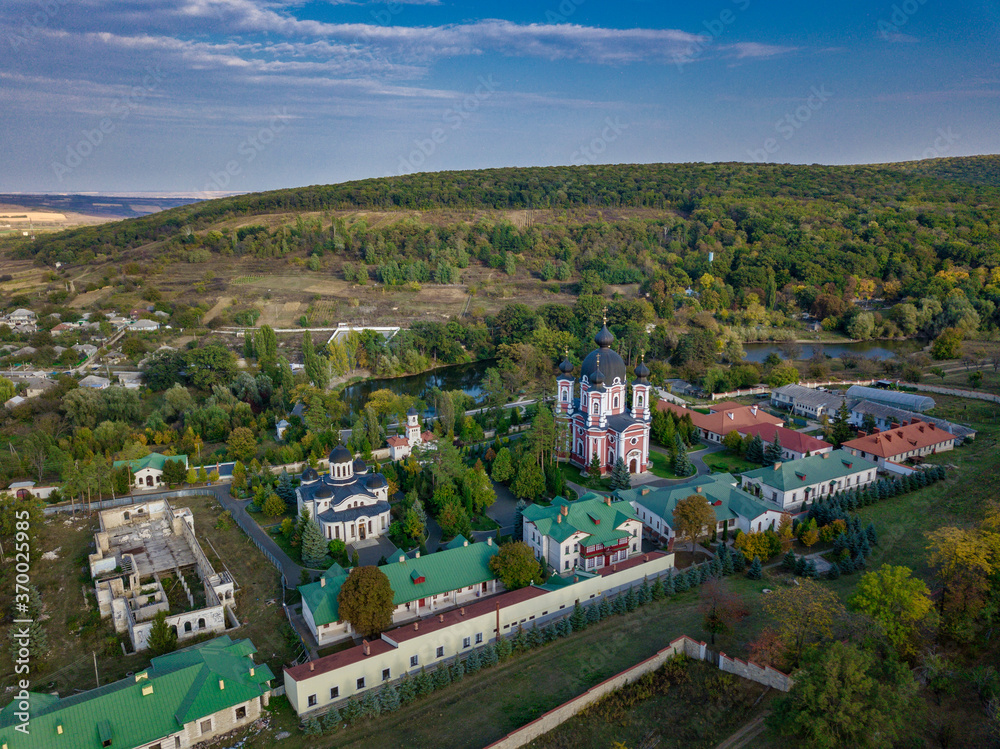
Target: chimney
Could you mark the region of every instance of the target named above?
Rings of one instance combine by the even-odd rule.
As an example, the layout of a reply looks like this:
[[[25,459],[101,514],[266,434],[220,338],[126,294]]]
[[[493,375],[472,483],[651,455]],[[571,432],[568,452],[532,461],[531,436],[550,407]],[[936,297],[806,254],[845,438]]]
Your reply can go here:
[[[223,679],[219,679],[219,687],[220,691],[224,690],[225,688],[225,684]]]
[[[252,677],[254,677],[255,673],[255,668],[253,667],[251,667],[249,672],[249,676]]]
[[[312,672],[315,670],[315,666],[314,662],[310,661],[309,664],[309,671]]]
[[[775,462],[773,468],[776,470],[781,468],[782,466],[782,462],[778,461],[780,462]]]
[[[822,453],[823,459],[828,459],[830,456],[830,452],[824,452],[826,453]]]
[[[321,587],[325,587],[326,583],[326,577],[324,576],[320,578],[320,581]]]
[[[466,608],[462,607],[460,609],[460,616],[465,616],[465,609]]]
[[[616,564],[612,564],[612,572],[616,572],[617,566]]]
[[[900,426],[901,425],[897,422],[892,422],[891,425],[891,429],[898,429]]]
[[[568,516],[568,505],[563,504],[560,508],[560,511],[563,516]]]
[[[858,438],[862,438],[868,435],[867,434],[865,431],[858,431],[857,436],[858,434]]]
[[[406,559],[405,555],[403,554],[402,553],[399,557],[398,562],[401,563],[405,563]]]
[[[362,639],[362,644],[363,652],[365,656],[370,656],[370,647],[369,643],[366,639]]]
[[[439,614],[439,622],[442,623],[444,622],[444,616],[443,614]]]
[[[872,431],[872,435],[876,435],[880,433],[880,429],[877,427],[875,427]]]
[[[420,557],[420,553],[418,549],[415,554],[415,559],[419,559]]]
[[[468,540],[464,540],[463,543],[463,547],[467,547],[468,545]]]
[[[419,629],[419,622],[414,622],[413,628],[414,626],[414,631],[418,631]]]
[[[702,492],[702,486],[697,486],[695,489],[696,493],[701,494]]]
[[[611,500],[610,496],[606,496],[604,500],[605,504],[610,507],[611,505]]]
[[[562,515],[560,514],[562,513],[558,514],[556,518],[557,524],[561,524],[562,520]]]
[[[488,546],[492,546],[493,545],[493,541],[492,537],[487,537],[487,544]]]

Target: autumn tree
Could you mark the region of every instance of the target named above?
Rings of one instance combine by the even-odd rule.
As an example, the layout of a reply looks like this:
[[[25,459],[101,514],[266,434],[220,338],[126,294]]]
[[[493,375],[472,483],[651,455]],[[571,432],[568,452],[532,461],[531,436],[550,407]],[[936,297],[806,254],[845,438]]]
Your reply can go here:
[[[692,553],[697,539],[710,533],[717,523],[714,511],[703,494],[693,494],[677,502],[673,514],[673,526],[678,538],[690,540]]]
[[[703,623],[705,630],[711,633],[711,643],[714,647],[716,635],[728,633],[738,623],[750,613],[745,601],[737,594],[730,590],[725,581],[719,578],[714,578],[701,586],[699,597],[699,610],[703,615]]]
[[[530,546],[523,542],[511,542],[501,546],[497,554],[489,560],[489,566],[492,573],[497,577],[507,590],[513,590],[525,587],[533,582],[542,580],[543,571],[540,563],[536,558]]]
[[[868,615],[882,626],[889,642],[901,657],[911,657],[918,652],[918,628],[932,610],[932,603],[929,590],[924,582],[913,577],[909,568],[902,566],[884,565],[877,570],[863,575],[848,603],[850,608]]]
[[[722,443],[731,454],[738,455],[742,453],[744,444],[742,436],[734,429],[724,436]]]
[[[850,644],[835,641],[828,646],[811,649],[789,693],[776,699],[767,724],[780,735],[796,738],[797,745],[827,749],[858,747],[864,749],[891,749],[914,724],[913,716],[917,708],[918,687],[913,675],[906,666],[891,658],[884,659]]]
[[[748,561],[756,557],[766,561],[779,553],[782,548],[781,539],[775,531],[769,529],[764,531],[752,531],[748,533],[741,533],[734,543],[734,547],[743,554]]]
[[[832,628],[835,621],[844,614],[844,608],[836,593],[810,579],[801,579],[798,586],[776,590],[763,598],[763,608],[773,621],[773,627],[784,642],[793,665],[798,663],[806,646],[832,636]]]
[[[245,462],[250,460],[256,455],[257,449],[257,442],[253,432],[249,429],[245,427],[237,427],[231,431],[227,440],[227,445],[230,455],[236,460]]]
[[[354,567],[341,587],[338,596],[338,606],[340,618],[349,622],[355,631],[363,637],[368,638],[378,635],[392,624],[393,600],[393,593],[389,580],[383,572],[374,566]]]

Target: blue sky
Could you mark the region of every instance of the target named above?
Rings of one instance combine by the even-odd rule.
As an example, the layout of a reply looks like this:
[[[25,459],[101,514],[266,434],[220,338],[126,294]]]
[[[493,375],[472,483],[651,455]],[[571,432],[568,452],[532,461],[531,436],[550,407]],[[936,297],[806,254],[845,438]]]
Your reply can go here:
[[[648,0],[559,0],[492,2],[421,0],[388,3],[238,0],[3,0],[0,14],[0,192],[252,191],[420,171],[509,166],[634,162],[759,161],[838,164],[1000,152],[1000,2],[984,0],[906,0],[893,2],[721,0],[683,3]]]

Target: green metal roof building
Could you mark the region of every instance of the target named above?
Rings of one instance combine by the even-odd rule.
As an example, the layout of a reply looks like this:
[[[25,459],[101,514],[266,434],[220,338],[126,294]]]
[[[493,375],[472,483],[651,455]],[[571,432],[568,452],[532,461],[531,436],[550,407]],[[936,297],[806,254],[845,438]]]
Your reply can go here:
[[[123,680],[96,689],[62,698],[42,693],[28,693],[28,734],[15,728],[22,723],[20,699],[0,710],[0,746],[10,749],[97,749],[110,746],[115,749],[188,747],[252,722],[258,718],[270,695],[270,680],[275,677],[266,665],[253,663],[252,655],[257,650],[248,639],[234,641],[226,635],[194,646],[152,659],[149,668]]]
[[[576,568],[592,571],[622,561],[632,554],[641,551],[638,537],[642,527],[640,518],[629,504],[624,502],[613,502],[610,498],[591,492],[572,502],[561,497],[555,498],[550,506],[530,505],[523,510],[523,539],[535,552],[536,557],[543,560],[560,574]]]
[[[749,471],[742,474],[743,488],[758,491],[761,495],[787,509],[799,509],[804,502],[826,495],[866,485],[877,479],[877,463],[858,457],[848,450],[840,449],[787,462],[777,463],[773,466]]]
[[[130,460],[122,460],[114,461],[113,468],[119,468],[128,465],[134,473],[146,468],[156,470],[162,472],[164,465],[168,460],[181,461],[187,469],[188,465],[188,459],[187,455],[177,455],[169,456],[153,452],[141,458]]]
[[[441,608],[466,602],[497,591],[495,576],[489,569],[489,560],[500,551],[492,542],[470,543],[459,536],[442,551],[412,559],[401,552],[395,554],[392,561],[379,567],[389,580],[393,592],[394,622],[428,614]],[[320,645],[350,634],[346,626],[335,626],[339,621],[338,592],[350,573],[338,565],[333,565],[318,582],[298,587],[303,599],[303,616]]]
[[[673,513],[678,502],[694,494],[703,495],[710,505],[717,519],[716,531],[720,533],[727,528],[731,531],[737,528],[745,532],[768,529],[773,521],[776,526],[782,512],[779,506],[761,500],[738,488],[734,477],[727,473],[703,475],[682,484],[659,488],[645,487],[616,491],[615,496],[628,502],[640,516],[649,536],[670,540],[674,537]]]

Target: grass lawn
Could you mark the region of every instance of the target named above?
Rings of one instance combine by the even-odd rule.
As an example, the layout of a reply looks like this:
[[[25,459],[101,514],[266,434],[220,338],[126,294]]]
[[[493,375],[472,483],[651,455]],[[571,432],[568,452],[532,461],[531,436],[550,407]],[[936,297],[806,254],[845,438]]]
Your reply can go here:
[[[674,473],[672,469],[670,457],[652,449],[649,454],[652,465],[650,472],[659,477],[670,479],[685,478]]]
[[[732,473],[734,474],[756,469],[761,467],[760,465],[746,460],[737,455],[733,455],[727,451],[722,451],[707,454],[703,458],[704,462],[710,468],[713,473]]]
[[[498,529],[500,526],[495,520],[485,515],[478,515],[472,519],[471,523],[473,531],[489,531]]]

